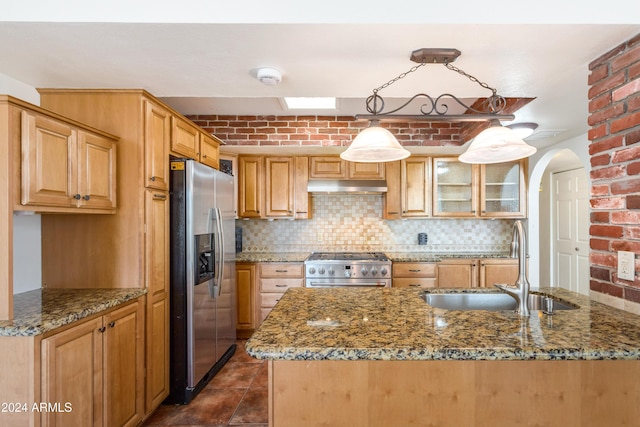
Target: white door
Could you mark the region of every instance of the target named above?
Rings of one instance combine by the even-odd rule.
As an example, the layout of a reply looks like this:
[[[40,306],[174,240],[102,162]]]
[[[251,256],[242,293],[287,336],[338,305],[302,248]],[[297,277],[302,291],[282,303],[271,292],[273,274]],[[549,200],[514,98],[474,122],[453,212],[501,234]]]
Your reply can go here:
[[[585,168],[578,169],[564,172],[553,173],[552,180],[554,215],[552,227],[554,235],[552,242],[553,258],[552,263],[554,271],[553,278],[553,286],[557,286],[588,295],[589,287],[589,190]]]

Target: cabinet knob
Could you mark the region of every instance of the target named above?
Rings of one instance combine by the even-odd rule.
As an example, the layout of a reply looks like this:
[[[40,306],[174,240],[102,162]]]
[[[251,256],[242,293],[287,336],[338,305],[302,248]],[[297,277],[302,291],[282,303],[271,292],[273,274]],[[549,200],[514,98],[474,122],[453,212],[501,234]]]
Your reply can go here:
[[[115,321],[111,321],[109,324],[109,327],[113,328],[114,327],[116,323]]]
[[[102,328],[101,326],[98,330],[100,333],[104,333],[106,329],[103,325]]]
[[[150,181],[156,181],[156,177],[155,176],[151,176],[153,177],[150,177]]]
[[[76,200],[80,200],[81,199],[81,195],[80,194],[76,194],[72,197]]]
[[[90,195],[86,195],[82,198],[86,201],[89,201],[90,199]]]
[[[206,159],[207,157],[206,153],[205,155],[201,156]]]

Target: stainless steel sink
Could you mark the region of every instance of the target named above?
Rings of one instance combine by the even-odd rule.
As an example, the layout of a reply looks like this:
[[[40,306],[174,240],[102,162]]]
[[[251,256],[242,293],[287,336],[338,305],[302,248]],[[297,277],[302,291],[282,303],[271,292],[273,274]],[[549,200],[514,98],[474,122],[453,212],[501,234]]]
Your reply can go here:
[[[425,293],[420,294],[426,303],[432,307],[450,310],[477,310],[500,311],[515,310],[517,306],[515,299],[509,295],[504,293]],[[545,295],[529,294],[529,310],[545,310]],[[551,298],[553,310],[571,310],[579,307],[576,306]]]

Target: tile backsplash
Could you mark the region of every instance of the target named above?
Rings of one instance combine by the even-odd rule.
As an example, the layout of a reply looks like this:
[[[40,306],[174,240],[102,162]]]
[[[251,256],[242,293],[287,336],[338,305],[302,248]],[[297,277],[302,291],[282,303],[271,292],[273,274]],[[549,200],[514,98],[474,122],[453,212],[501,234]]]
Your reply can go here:
[[[242,228],[242,252],[357,251],[381,251],[394,252],[419,251],[439,253],[489,252],[505,252],[509,249],[513,220],[499,219],[492,220],[482,219],[432,219],[382,220],[383,202],[381,195],[315,194],[312,201],[313,217],[309,220],[236,220],[236,226]],[[425,245],[418,245],[418,233],[427,233],[429,242]]]

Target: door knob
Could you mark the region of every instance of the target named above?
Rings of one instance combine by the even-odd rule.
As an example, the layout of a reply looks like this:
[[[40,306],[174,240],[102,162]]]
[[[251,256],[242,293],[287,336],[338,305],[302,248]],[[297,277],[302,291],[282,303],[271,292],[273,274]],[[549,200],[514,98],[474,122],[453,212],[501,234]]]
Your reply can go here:
[[[576,246],[575,251],[579,251],[579,248],[577,247]]]

